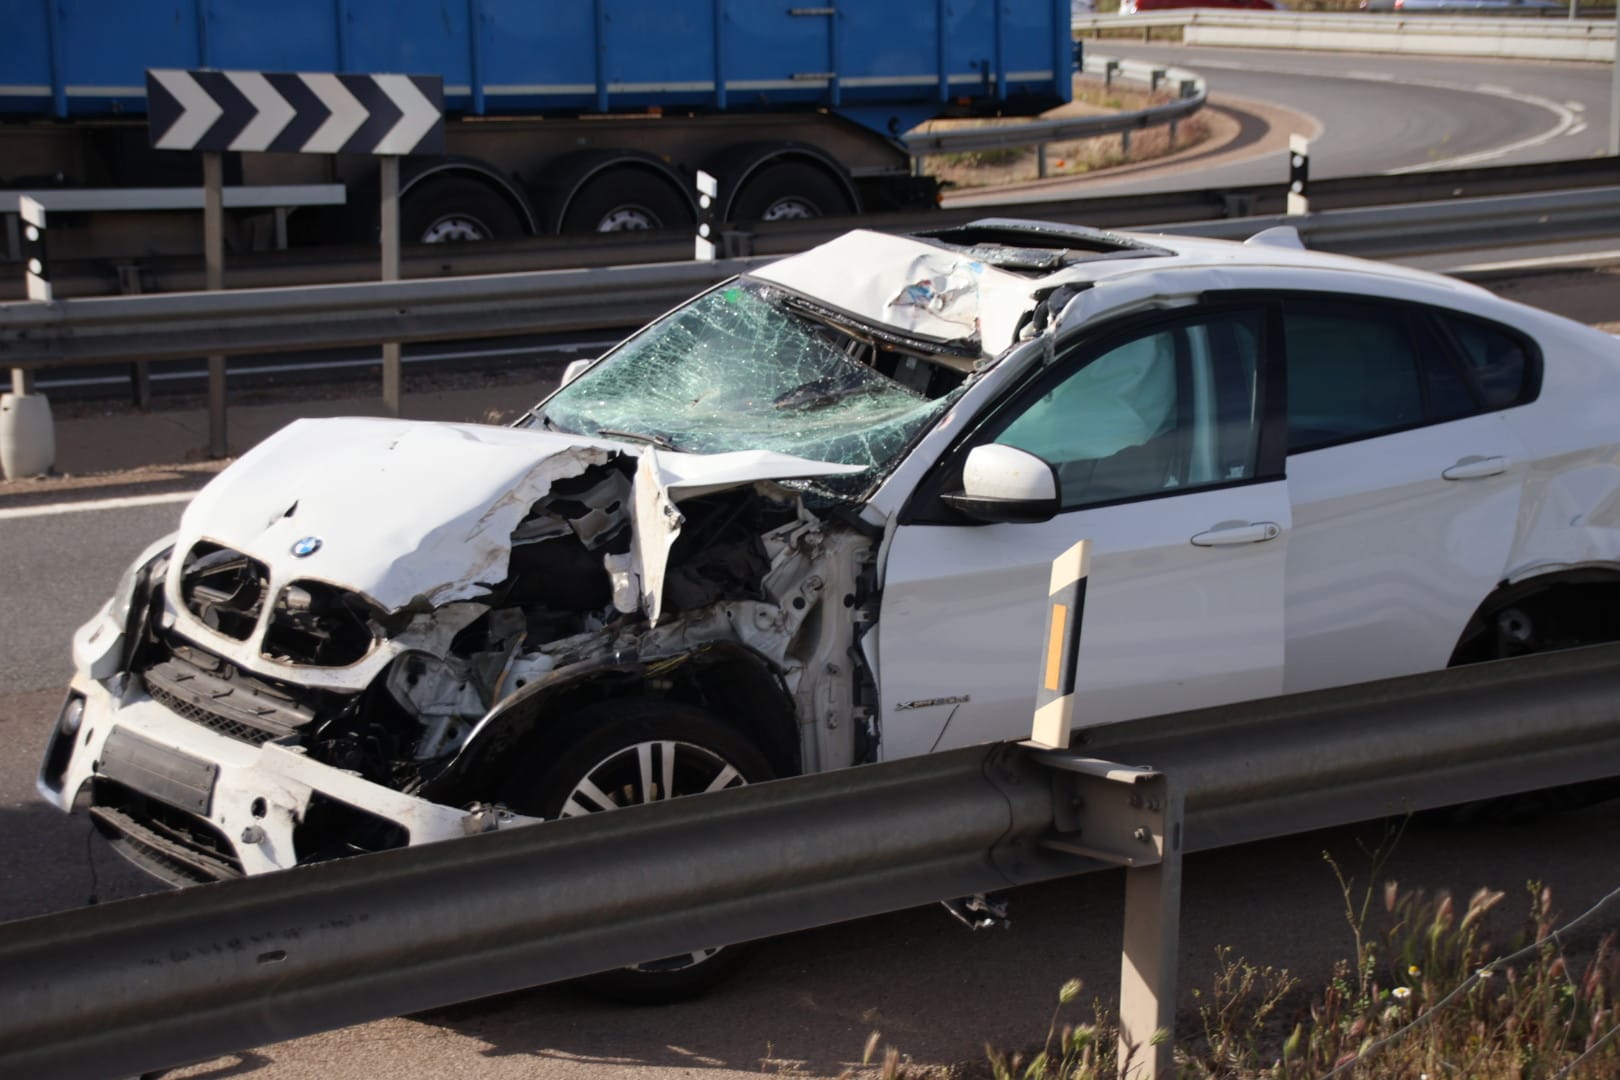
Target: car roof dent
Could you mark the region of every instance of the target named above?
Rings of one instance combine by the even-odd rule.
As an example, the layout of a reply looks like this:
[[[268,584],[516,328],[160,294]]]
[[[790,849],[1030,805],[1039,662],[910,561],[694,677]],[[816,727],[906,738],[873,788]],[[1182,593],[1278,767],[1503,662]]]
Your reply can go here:
[[[871,323],[892,327],[908,334],[946,342],[977,337],[984,355],[994,356],[1010,345],[1021,314],[1031,306],[1035,282],[916,239],[857,229],[820,246],[753,271],[753,276],[820,300]]]

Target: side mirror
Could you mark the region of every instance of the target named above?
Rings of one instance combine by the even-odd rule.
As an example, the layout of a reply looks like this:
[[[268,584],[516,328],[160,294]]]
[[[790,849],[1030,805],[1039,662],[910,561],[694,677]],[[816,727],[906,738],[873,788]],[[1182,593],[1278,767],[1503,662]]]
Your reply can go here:
[[[1012,446],[992,443],[975,447],[968,453],[963,472],[964,491],[942,495],[943,501],[954,510],[976,521],[987,523],[1036,523],[1048,520],[1060,509],[1058,479],[1054,467],[1036,455]]]
[[[573,381],[593,364],[596,358],[582,358],[570,362],[565,369],[559,386],[565,386]]]

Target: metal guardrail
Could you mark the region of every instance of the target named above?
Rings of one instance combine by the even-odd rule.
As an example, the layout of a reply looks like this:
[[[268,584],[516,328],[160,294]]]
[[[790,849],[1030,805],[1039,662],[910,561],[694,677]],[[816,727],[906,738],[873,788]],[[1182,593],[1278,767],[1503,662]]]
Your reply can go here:
[[[695,293],[762,260],[758,257],[703,263],[673,263],[407,281],[117,297],[0,304],[0,367],[27,372],[47,367],[365,345],[387,340],[414,342],[639,325]],[[1490,242],[1569,239],[1620,231],[1620,186],[1418,204],[1143,226],[1149,231],[1241,238],[1276,224],[1293,224],[1312,247],[1349,254],[1386,255],[1463,249]],[[1083,203],[1069,211],[1082,217]]]
[[[1194,72],[1132,60],[1122,60],[1101,56],[1086,56],[1082,70],[1111,80],[1116,74],[1156,89],[1163,85],[1173,87],[1178,99],[1148,108],[1100,115],[925,131],[904,136],[903,142],[912,156],[1013,148],[1132,132],[1167,124],[1174,125],[1204,107],[1207,95],[1203,78]]]
[[[856,226],[898,232],[961,224],[983,216],[1024,217],[1105,227],[1124,227],[1279,213],[1285,208],[1285,185],[1277,183],[1124,195],[1054,197],[1045,201],[870,214],[863,217],[764,223],[724,231],[730,254],[785,254],[801,251]],[[1502,194],[1522,194],[1620,183],[1620,158],[1608,157],[1504,166],[1483,166],[1392,175],[1381,174],[1311,180],[1311,207],[1324,210]],[[405,249],[404,276],[410,279],[683,261],[691,257],[691,239],[620,233],[589,237],[540,237],[472,245],[419,245]],[[228,269],[228,285],[238,289],[323,284],[375,278],[378,252],[374,246],[350,246],[232,257]],[[53,283],[60,298],[118,293],[124,272],[147,294],[203,289],[204,275],[198,256],[146,257],[116,268],[96,261],[54,261]],[[0,296],[21,295],[22,267],[8,273],[0,265]]]
[[[1532,20],[1396,12],[1321,13],[1224,10],[1188,8],[1126,15],[1100,15],[1074,19],[1073,28],[1077,36],[1098,35],[1105,31],[1141,31],[1144,40],[1151,40],[1153,30],[1164,27],[1181,28],[1183,44],[1314,49],[1340,51],[1433,54],[1520,59],[1608,61],[1614,58],[1616,25],[1613,17],[1582,20]]]
[[[799,930],[939,899],[1086,872],[1120,860],[1141,829],[1162,828],[1165,857],[1381,816],[1609,776],[1620,761],[1620,646],[1598,646],[1260,702],[1140,720],[1083,731],[1078,752],[1038,751],[1017,743],[982,746],[412,848],[0,925],[0,1074],[67,1078],[138,1073],[295,1036],[702,948]],[[1184,797],[1184,832],[1178,837],[1173,813],[1145,820],[1118,790],[1098,792],[1098,772],[1080,753],[1152,767]],[[1179,896],[1171,886],[1160,899],[1172,916]],[[1075,854],[1091,843],[1104,858]]]

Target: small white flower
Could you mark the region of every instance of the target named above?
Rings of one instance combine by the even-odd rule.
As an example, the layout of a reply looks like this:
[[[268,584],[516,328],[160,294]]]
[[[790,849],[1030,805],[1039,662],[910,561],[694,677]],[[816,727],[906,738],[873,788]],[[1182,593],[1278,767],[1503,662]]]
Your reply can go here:
[[[1395,999],[1403,1001],[1410,997],[1412,992],[1410,988],[1402,986],[1394,988],[1391,992]]]

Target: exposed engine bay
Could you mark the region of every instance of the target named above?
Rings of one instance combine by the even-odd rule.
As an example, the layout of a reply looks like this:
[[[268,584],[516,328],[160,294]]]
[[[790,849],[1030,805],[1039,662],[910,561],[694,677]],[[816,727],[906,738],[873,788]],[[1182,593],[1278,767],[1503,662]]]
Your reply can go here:
[[[612,454],[550,484],[512,529],[506,574],[471,596],[425,611],[386,611],[363,595],[310,579],[289,583],[271,599],[271,575],[259,560],[205,539],[179,555],[178,598],[188,613],[218,635],[246,642],[262,623],[261,656],[293,678],[270,679],[187,641],[163,614],[167,565],[153,564],[136,604],[142,627],[129,669],[143,676],[150,694],[179,713],[247,743],[281,740],[301,746],[313,759],[398,790],[443,802],[494,799],[484,782],[491,768],[549,718],[548,698],[589,674],[595,694],[654,692],[713,707],[729,694],[742,698],[779,695],[778,713],[790,704],[802,729],[794,765],[824,769],[860,760],[872,751],[874,733],[866,729],[826,739],[818,720],[852,716],[862,673],[850,610],[863,603],[862,569],[869,566],[871,542],[853,523],[819,519],[793,490],[765,481],[669,503],[660,525],[672,538],[651,618],[641,591],[640,546],[632,524],[638,458]],[[366,685],[352,689],[308,687],[293,679],[315,668],[353,668],[380,651],[392,653]],[[840,609],[837,618],[821,617],[827,604]]]

